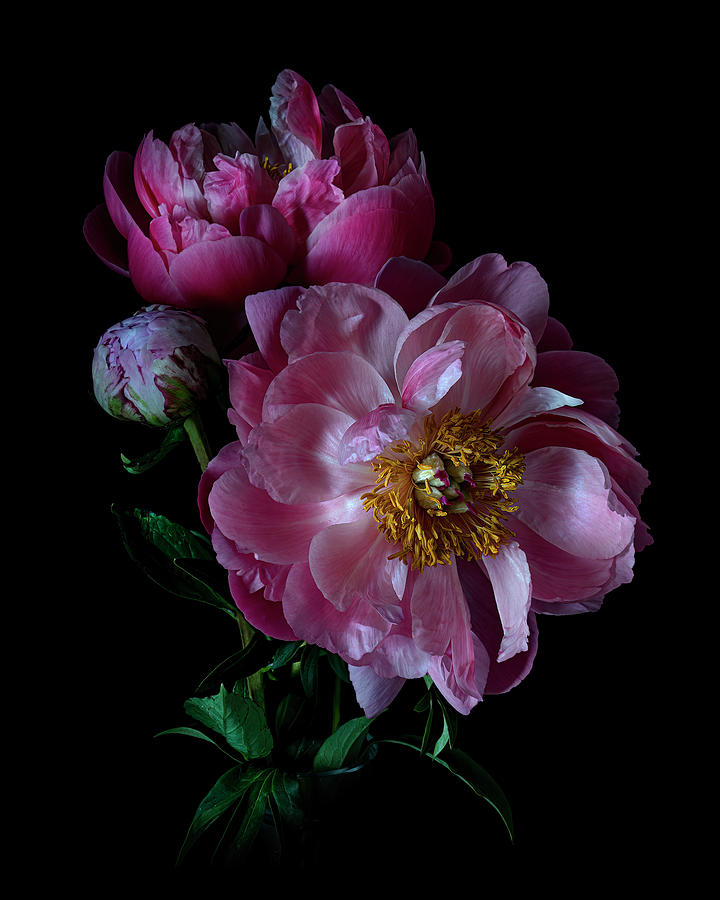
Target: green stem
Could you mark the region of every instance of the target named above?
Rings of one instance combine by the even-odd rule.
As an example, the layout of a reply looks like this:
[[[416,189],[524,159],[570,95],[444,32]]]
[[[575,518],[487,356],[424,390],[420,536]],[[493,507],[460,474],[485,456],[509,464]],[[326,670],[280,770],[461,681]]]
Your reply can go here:
[[[341,687],[342,687],[340,678],[336,676],[334,689],[332,722],[331,733],[335,734],[340,722],[340,713]]]
[[[262,673],[258,671],[246,677],[249,697],[256,702],[264,709],[264,693]],[[248,646],[254,637],[254,630],[239,610],[237,610],[236,617],[240,631],[242,647],[244,648]]]
[[[212,455],[207,437],[199,413],[196,411],[184,420],[183,426],[192,446],[201,468],[204,471],[207,467]]]

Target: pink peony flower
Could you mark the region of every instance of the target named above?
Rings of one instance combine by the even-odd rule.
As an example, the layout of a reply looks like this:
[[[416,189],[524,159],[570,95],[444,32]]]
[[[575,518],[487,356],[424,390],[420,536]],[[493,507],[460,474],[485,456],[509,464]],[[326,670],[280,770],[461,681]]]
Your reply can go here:
[[[400,255],[422,260],[430,250],[435,208],[425,172],[425,164],[412,130],[391,139],[335,87],[326,86],[317,97],[302,76],[285,69],[274,83],[270,105],[270,129],[261,118],[253,141],[235,124],[187,125],[174,133],[167,144],[148,133],[134,156],[117,150],[107,160],[104,179],[105,202],[87,216],[84,231],[90,246],[109,267],[130,276],[137,291],[148,301],[183,307],[238,309],[247,294],[270,289],[284,281],[307,284],[342,280],[369,285],[388,257]]]
[[[278,639],[300,639],[326,648],[347,660],[359,702],[369,717],[386,708],[406,680],[428,674],[454,708],[465,714],[486,694],[508,691],[529,673],[537,648],[536,613],[574,613],[598,608],[607,592],[631,579],[635,552],[651,541],[637,511],[648,478],[631,447],[603,417],[615,418],[612,394],[616,386],[602,360],[551,344],[563,328],[548,321],[547,287],[534,267],[487,254],[449,280],[399,259],[379,275],[377,284],[416,289],[421,310],[411,318],[386,289],[348,284],[285,288],[248,297],[246,310],[259,351],[228,362],[232,420],[239,438],[219,452],[202,477],[199,494],[200,511],[239,608],[256,628]],[[551,349],[539,352],[538,343],[548,330]]]

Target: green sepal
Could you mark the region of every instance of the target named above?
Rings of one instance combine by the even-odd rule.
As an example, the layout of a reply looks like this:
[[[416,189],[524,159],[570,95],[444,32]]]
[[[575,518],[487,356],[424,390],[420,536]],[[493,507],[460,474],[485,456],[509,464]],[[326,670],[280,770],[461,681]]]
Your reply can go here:
[[[121,462],[126,471],[131,474],[141,474],[147,471],[158,463],[174,449],[186,441],[186,434],[182,422],[168,428],[160,445],[141,455],[132,459],[121,453]]]
[[[236,750],[247,760],[264,758],[270,754],[273,746],[273,739],[262,708],[252,700],[237,693],[229,693],[222,684],[219,693],[211,697],[199,698],[190,698],[185,701],[184,708],[188,714],[223,737],[232,748]]]

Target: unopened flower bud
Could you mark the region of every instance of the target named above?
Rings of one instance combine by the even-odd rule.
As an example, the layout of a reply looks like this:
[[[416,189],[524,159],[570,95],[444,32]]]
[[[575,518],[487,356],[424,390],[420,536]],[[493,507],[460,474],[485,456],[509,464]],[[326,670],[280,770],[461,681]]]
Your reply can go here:
[[[188,311],[164,305],[150,305],[107,330],[95,348],[92,365],[93,388],[96,399],[105,410],[116,418],[163,426],[186,418],[207,395],[209,372],[221,362],[203,319]]]

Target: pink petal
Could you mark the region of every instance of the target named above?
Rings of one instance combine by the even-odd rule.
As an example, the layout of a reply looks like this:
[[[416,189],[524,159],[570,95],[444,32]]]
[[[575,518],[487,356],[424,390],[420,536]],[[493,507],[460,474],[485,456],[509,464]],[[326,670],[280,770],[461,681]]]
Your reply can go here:
[[[312,287],[298,301],[298,309],[287,311],[280,328],[281,342],[291,360],[317,351],[350,352],[363,357],[378,371],[393,392],[397,391],[392,364],[396,339],[408,323],[408,317],[398,304],[387,295],[373,288],[348,284],[332,284],[319,287]]]
[[[361,658],[374,649],[388,631],[391,626],[372,605],[358,595],[346,610],[340,611],[324,597],[317,587],[307,565],[295,564],[291,569],[283,599],[283,608],[288,621],[299,638],[338,654],[349,663]]]
[[[512,397],[510,401],[500,413],[493,418],[494,424],[498,429],[505,429],[513,426],[518,423],[546,412],[553,411],[567,406],[573,407],[582,405],[583,401],[576,397],[565,394],[551,388],[535,387],[526,386]]]
[[[463,342],[456,340],[434,346],[418,356],[408,370],[402,385],[402,405],[419,413],[427,413],[450,389],[462,376],[462,362],[465,346]]]
[[[203,184],[203,190],[207,203],[208,211],[214,222],[222,223],[232,234],[238,234],[238,219],[243,210],[255,204],[271,204],[276,193],[276,185],[255,154],[245,153],[232,158],[220,154],[213,159],[217,169],[206,174]]]
[[[241,578],[232,571],[229,575],[229,586],[236,604],[250,624],[262,633],[269,637],[284,641],[295,641],[298,637],[286,620],[282,604],[277,602],[270,602],[266,599],[265,590],[250,592]]]
[[[384,678],[376,674],[369,665],[361,666],[355,666],[349,665],[349,676],[355,690],[357,700],[367,718],[373,718],[386,709],[399,693],[406,679],[398,677],[390,678]]]
[[[198,505],[201,522],[208,533],[212,533],[215,524],[209,507],[208,498],[213,485],[224,472],[242,465],[242,445],[238,442],[231,442],[223,447],[220,451],[210,462],[202,474],[198,489]]]
[[[319,104],[323,117],[333,131],[340,125],[362,118],[362,114],[354,102],[346,95],[332,85],[325,85],[318,96]]]
[[[450,646],[452,639],[458,640],[465,632],[470,633],[470,622],[468,610],[455,565],[438,565],[431,567],[425,567],[414,583],[411,599],[412,634],[417,646],[433,655],[444,655]]]
[[[279,74],[273,87],[270,108],[271,125],[285,159],[297,168],[310,160],[321,156],[322,146],[322,126],[317,98],[308,82],[294,71],[286,69]]]
[[[222,239],[197,243],[177,254],[170,262],[170,274],[187,306],[239,306],[248,294],[269,289],[281,281],[286,271],[286,263],[271,247],[257,238],[232,236]]]
[[[294,407],[273,422],[263,422],[252,431],[245,449],[247,471],[253,484],[266,490],[277,501],[283,503],[311,503],[325,501],[354,491],[374,481],[369,465],[341,465],[338,461],[338,452],[343,434],[352,423],[352,419],[340,411],[316,404],[301,404]]]
[[[238,437],[244,444],[251,429],[262,421],[262,407],[267,390],[274,375],[269,369],[252,363],[249,357],[244,357],[238,360],[225,360],[229,381],[229,396],[232,407],[228,414],[231,424],[236,426]]]
[[[310,544],[315,535],[327,527],[351,520],[359,515],[365,515],[358,494],[346,495],[326,502],[301,504],[282,504],[273,500],[268,494],[251,483],[244,468],[237,466],[222,471],[211,486],[207,506],[213,520],[239,553],[249,553],[266,562],[282,564],[307,561]]]
[[[490,555],[483,557],[482,564],[491,582],[503,631],[503,635],[498,652],[497,661],[502,662],[519,653],[527,650],[529,633],[528,616],[531,600],[531,582],[530,571],[525,554],[518,544],[514,541],[501,546],[496,556]]]
[[[617,427],[619,420],[619,409],[615,395],[619,387],[617,376],[611,366],[598,356],[585,352],[569,350],[556,350],[538,354],[533,383],[534,385],[551,387],[582,399],[585,410],[601,418],[613,427]]]
[[[386,607],[391,610],[399,605],[400,599],[395,588],[397,577],[394,571],[399,568],[407,571],[400,560],[387,560],[388,556],[397,548],[387,542],[370,513],[365,513],[353,521],[329,526],[315,536],[311,542],[308,560],[313,577],[323,595],[339,610],[347,609],[358,595],[378,609]]]
[[[354,122],[341,125],[334,132],[333,143],[335,154],[341,165],[341,186],[345,196],[384,183],[390,159],[390,149],[387,139],[380,129],[372,123],[368,117]]]
[[[109,215],[105,204],[98,204],[87,216],[83,224],[83,234],[90,247],[102,261],[106,265],[115,272],[128,276],[127,242],[116,229]]]
[[[162,257],[156,250],[150,239],[143,234],[139,227],[133,225],[128,236],[128,249],[129,271],[134,287],[145,300],[151,303],[163,303],[183,307],[191,306],[170,276]]]
[[[299,242],[304,242],[315,227],[344,200],[344,193],[333,183],[341,169],[336,159],[312,159],[298,169],[294,169],[281,180],[273,201],[273,206],[282,214],[293,230]]]
[[[368,361],[354,353],[315,352],[298,359],[278,374],[268,389],[263,408],[263,416],[266,421],[273,421],[299,403],[318,403],[342,411],[354,419],[361,419],[367,412],[383,404],[393,403],[393,396],[387,385],[377,371]]]
[[[635,520],[619,502],[611,487],[608,471],[604,465],[584,452],[566,447],[546,447],[534,451],[525,457],[525,469],[522,482],[513,495],[519,507],[514,516],[547,541],[569,553],[582,558],[609,559],[619,554],[633,539]]]
[[[447,392],[438,405],[438,411],[442,412],[456,407],[468,411],[482,409],[486,417],[495,417],[527,383],[532,375],[534,360],[534,348],[526,331],[516,320],[507,315],[501,307],[479,302],[460,307],[449,318],[440,338],[442,342],[456,340],[464,341],[465,347],[462,365],[462,376]]]
[[[386,262],[376,276],[375,287],[393,297],[403,308],[411,318],[426,307],[435,293],[446,284],[446,279],[431,266],[424,262],[406,257],[393,257]]]
[[[569,350],[574,346],[568,331],[564,325],[549,315],[546,327],[541,339],[537,344],[538,353],[556,350]]]
[[[549,299],[547,285],[533,266],[525,262],[515,262],[509,266],[500,254],[484,254],[460,269],[437,294],[432,303],[442,303],[450,301],[472,300],[489,301],[508,308],[518,316],[528,327],[536,344],[546,327]]]
[[[291,272],[290,280],[304,283],[321,284],[338,281],[369,285],[373,283],[377,273],[389,258],[395,256],[424,256],[427,247],[415,253],[411,252],[420,243],[416,234],[427,231],[428,223],[417,216],[412,205],[403,193],[395,188],[381,185],[349,196],[318,224],[308,237],[306,258]]]
[[[256,293],[247,297],[245,303],[245,312],[259,350],[271,371],[277,374],[287,366],[287,354],[280,341],[280,324],[287,310],[295,308],[297,300],[305,292],[301,287],[288,286],[274,290]]]
[[[133,157],[126,152],[115,151],[107,159],[103,179],[103,185],[105,201],[110,218],[121,235],[127,239],[132,226],[136,225],[145,231],[149,221],[149,217],[139,200],[135,189],[133,177]]]
[[[295,254],[297,247],[297,241],[294,233],[281,213],[272,206],[267,204],[257,204],[243,210],[239,218],[239,228],[241,236],[250,237],[255,237],[263,241],[274,250],[287,265]]]
[[[442,656],[433,656],[429,665],[428,672],[439,691],[452,707],[465,716],[482,698],[491,662],[487,650],[482,642],[475,634],[471,634],[468,643],[472,648],[472,659],[467,649],[461,654],[452,651]]]
[[[401,408],[391,403],[386,403],[372,410],[349,427],[341,439],[338,452],[338,459],[342,464],[366,462],[372,459],[390,445],[407,437],[417,419],[417,412]]]

